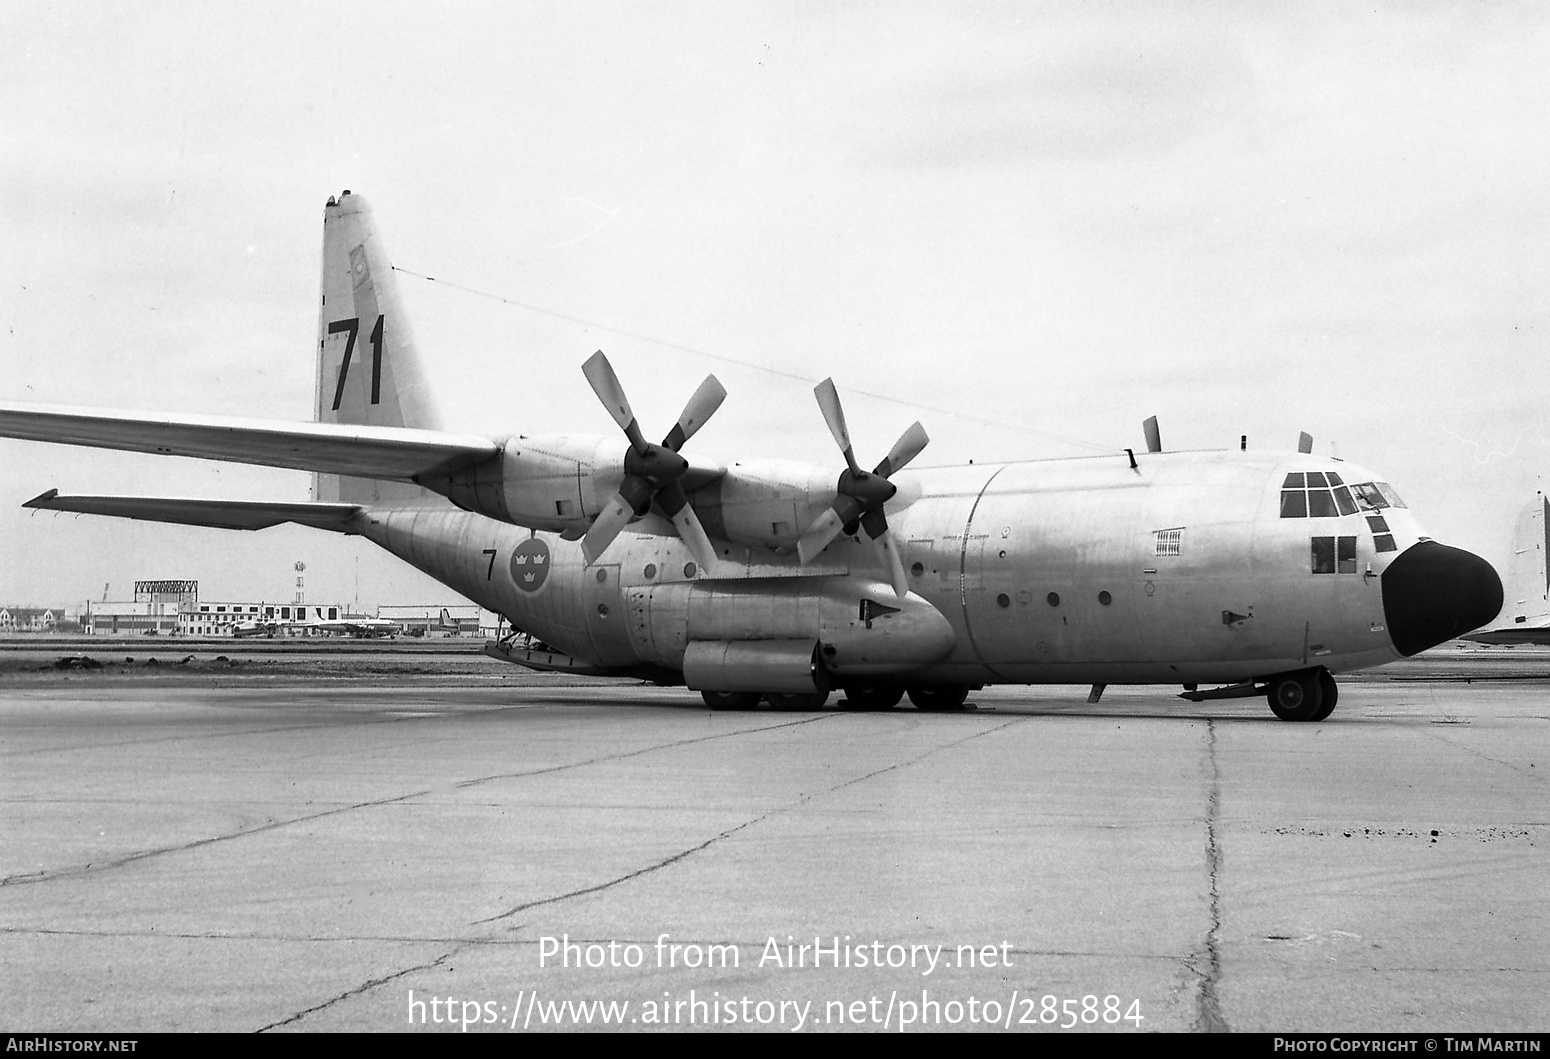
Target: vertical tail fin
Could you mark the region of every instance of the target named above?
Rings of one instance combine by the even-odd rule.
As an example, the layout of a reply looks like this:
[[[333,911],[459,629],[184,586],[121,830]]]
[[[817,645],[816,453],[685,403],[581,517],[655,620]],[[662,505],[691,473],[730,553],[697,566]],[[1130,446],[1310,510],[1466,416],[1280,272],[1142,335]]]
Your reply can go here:
[[[1550,544],[1550,503],[1543,494],[1539,494],[1519,513],[1513,541],[1514,553],[1510,561],[1504,604],[1498,624],[1543,626],[1550,618],[1550,566],[1547,561]]]
[[[438,428],[442,425],[424,376],[387,253],[372,221],[370,207],[363,198],[346,190],[338,199],[330,198],[325,209],[315,408],[315,420],[327,423]],[[320,474],[314,476],[313,499],[379,506],[412,505],[434,499],[433,495],[412,485]]]

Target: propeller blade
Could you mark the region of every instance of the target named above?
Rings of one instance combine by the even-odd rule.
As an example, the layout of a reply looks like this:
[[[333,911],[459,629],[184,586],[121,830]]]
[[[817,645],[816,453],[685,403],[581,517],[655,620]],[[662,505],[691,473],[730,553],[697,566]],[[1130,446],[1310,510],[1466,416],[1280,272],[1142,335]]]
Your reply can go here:
[[[696,559],[702,571],[709,574],[716,568],[717,560],[715,549],[679,483],[674,481],[659,492],[658,499],[663,509],[678,530],[680,536]]]
[[[814,390],[822,413],[834,439],[844,455],[851,472],[859,471],[854,459],[852,446],[842,407],[835,387],[831,378],[826,378]]]
[[[869,538],[876,540],[888,533],[888,525],[883,510],[879,507],[867,511],[860,517],[860,526],[866,533]]]
[[[824,550],[842,530],[846,521],[831,507],[826,509],[809,527],[800,538],[798,544],[799,561],[805,565]]]
[[[908,593],[908,582],[899,552],[892,542],[890,534],[885,527],[879,536],[871,539],[882,567],[887,573],[897,597],[902,600]]]
[[[726,391],[714,375],[709,375],[702,383],[687,403],[678,421],[663,442],[664,446],[676,452],[703,426],[719,407],[726,397]]]
[[[929,438],[920,422],[916,421],[903,433],[883,461],[875,468],[874,473],[887,478],[913,460],[928,444]]]
[[[627,435],[636,451],[644,453],[647,444],[640,430],[622,386],[604,353],[600,349],[584,363],[582,370],[592,388],[615,421]]]
[[[616,494],[605,509],[594,521],[582,540],[582,549],[586,566],[590,566],[602,555],[634,515],[633,505],[621,494]]]

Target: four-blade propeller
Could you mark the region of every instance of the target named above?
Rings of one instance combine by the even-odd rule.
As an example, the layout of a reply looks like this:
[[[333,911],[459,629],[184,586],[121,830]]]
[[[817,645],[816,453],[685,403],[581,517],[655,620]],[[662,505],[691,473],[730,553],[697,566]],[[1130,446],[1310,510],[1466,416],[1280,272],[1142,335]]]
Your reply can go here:
[[[589,566],[603,553],[632,518],[645,515],[655,499],[703,568],[711,571],[716,559],[714,548],[689,503],[678,479],[688,470],[688,462],[678,453],[684,443],[698,431],[722,403],[727,393],[715,377],[709,375],[691,397],[673,428],[659,446],[646,442],[623,390],[606,356],[599,350],[583,365],[583,371],[595,392],[631,442],[624,461],[625,476],[619,491],[584,536],[581,549]]]
[[[808,527],[798,542],[799,559],[804,564],[823,551],[841,531],[854,533],[858,523],[871,541],[898,597],[902,599],[908,593],[908,584],[900,555],[890,536],[883,506],[897,493],[897,487],[888,479],[921,452],[930,440],[919,421],[907,428],[884,459],[869,473],[862,470],[856,463],[842,407],[831,378],[825,379],[814,391],[827,424],[847,463],[847,469],[838,477],[836,501]]]

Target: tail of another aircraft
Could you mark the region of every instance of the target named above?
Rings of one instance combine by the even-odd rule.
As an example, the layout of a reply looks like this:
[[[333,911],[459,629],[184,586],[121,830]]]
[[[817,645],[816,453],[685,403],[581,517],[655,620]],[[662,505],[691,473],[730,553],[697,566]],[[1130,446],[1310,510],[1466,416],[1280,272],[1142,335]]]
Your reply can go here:
[[[440,428],[440,419],[424,376],[387,253],[372,221],[370,207],[362,197],[347,191],[325,207],[315,413],[317,422],[392,427]],[[326,474],[314,474],[313,500],[383,506],[415,506],[440,499],[414,485]]]
[[[1497,624],[1505,627],[1550,625],[1550,565],[1546,565],[1550,550],[1550,502],[1541,492],[1520,512],[1513,540],[1513,554],[1505,587],[1505,602]]]

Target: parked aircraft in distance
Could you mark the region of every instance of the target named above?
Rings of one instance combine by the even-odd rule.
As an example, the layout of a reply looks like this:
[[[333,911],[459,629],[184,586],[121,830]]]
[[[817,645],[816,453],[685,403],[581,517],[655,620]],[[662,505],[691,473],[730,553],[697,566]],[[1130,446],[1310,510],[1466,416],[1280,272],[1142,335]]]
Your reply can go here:
[[[265,621],[255,619],[234,624],[231,628],[231,635],[235,638],[269,637],[273,639],[279,628],[279,623],[274,621]]]
[[[726,395],[713,376],[700,385],[658,445],[648,440],[608,359],[597,352],[581,368],[622,435],[477,435],[443,427],[396,292],[388,257],[361,196],[345,193],[326,205],[314,423],[0,404],[0,435],[315,471],[311,503],[42,494],[26,506],[250,531],[285,522],[365,537],[510,621],[529,646],[491,646],[492,653],[537,668],[682,681],[716,707],[818,708],[836,686],[856,708],[891,708],[906,694],[924,711],[962,706],[970,689],[993,683],[1091,683],[1094,701],[1107,684],[1177,684],[1193,699],[1263,694],[1281,719],[1322,720],[1336,706],[1335,674],[1415,654],[1491,621],[1503,601],[1500,579],[1481,557],[1431,540],[1383,476],[1331,457],[1260,451],[1165,452],[1152,419],[1146,453],[1004,464],[910,468],[929,440],[917,422],[870,471],[858,461],[835,385],[826,379],[814,393],[842,458],[827,466],[760,457],[723,465],[683,451]]]
[[[300,620],[285,623],[287,628],[319,631],[336,635],[346,635],[357,638],[375,638],[396,636],[402,629],[398,622],[364,616],[347,615],[337,619]]]
[[[1546,562],[1550,549],[1550,503],[1542,493],[1536,493],[1535,497],[1521,510],[1515,526],[1513,553],[1508,570],[1505,604],[1498,618],[1485,628],[1463,638],[1489,644],[1527,644],[1550,645],[1550,565]]]
[[[400,624],[390,620],[348,614],[337,618],[322,617],[322,608],[311,608],[316,616],[308,616],[304,607],[294,607],[296,618],[256,619],[237,623],[231,627],[231,635],[236,638],[255,637],[272,637],[297,631],[304,633],[319,632],[335,635],[345,635],[362,638],[391,637],[402,631]]]

